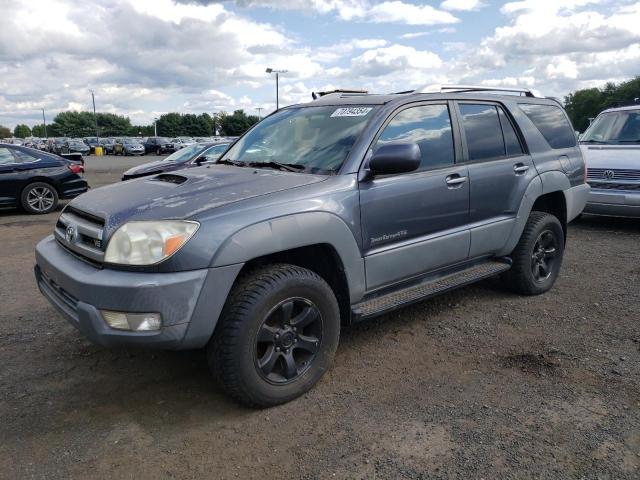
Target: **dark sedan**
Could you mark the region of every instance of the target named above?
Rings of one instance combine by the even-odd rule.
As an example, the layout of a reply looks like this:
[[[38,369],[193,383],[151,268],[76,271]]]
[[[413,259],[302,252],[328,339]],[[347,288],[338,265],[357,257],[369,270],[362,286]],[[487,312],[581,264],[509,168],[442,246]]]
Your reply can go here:
[[[129,180],[135,178],[186,168],[197,166],[207,163],[214,163],[226,150],[230,144],[229,142],[203,143],[195,144],[177,151],[164,159],[140,165],[130,169],[123,174],[122,180]]]
[[[36,214],[44,214],[53,211],[57,206],[59,199],[66,199],[75,197],[87,191],[88,187],[87,181],[82,177],[83,167],[79,164],[55,155],[24,147],[6,144],[0,144],[0,207],[16,207],[20,206],[29,213]]]
[[[89,146],[83,142],[79,140],[71,140],[66,142],[65,142],[62,149],[62,153],[78,153],[82,155],[89,155],[91,150]]]

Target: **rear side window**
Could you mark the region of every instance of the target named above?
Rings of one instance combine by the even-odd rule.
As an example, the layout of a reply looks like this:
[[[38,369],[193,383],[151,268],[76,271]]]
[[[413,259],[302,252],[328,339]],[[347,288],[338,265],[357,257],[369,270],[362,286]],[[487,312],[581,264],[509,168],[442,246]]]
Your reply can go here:
[[[502,108],[498,107],[498,111],[503,133],[505,145],[506,152],[507,156],[523,154],[523,150],[517,135],[515,131],[513,126]]]
[[[462,115],[464,128],[469,154],[469,160],[476,161],[501,157],[505,156],[505,147],[498,112],[496,106],[483,104],[460,104],[459,107]]]
[[[10,151],[6,148],[0,147],[0,165],[8,164],[12,164],[16,163],[16,161],[14,157]]]
[[[16,158],[18,159],[18,163],[26,163],[33,162],[38,159],[37,158],[25,152],[18,150],[14,150],[13,152]]]
[[[424,170],[452,165],[454,161],[454,151],[451,121],[447,105],[435,104],[414,107],[403,110],[394,117],[385,128],[377,141],[376,148],[387,143],[400,143],[413,142],[419,146],[421,153],[421,161],[420,170]]]
[[[576,139],[575,134],[562,109],[556,106],[550,105],[526,104],[519,104],[520,108],[534,124],[552,148],[557,149],[574,147],[576,144]]]

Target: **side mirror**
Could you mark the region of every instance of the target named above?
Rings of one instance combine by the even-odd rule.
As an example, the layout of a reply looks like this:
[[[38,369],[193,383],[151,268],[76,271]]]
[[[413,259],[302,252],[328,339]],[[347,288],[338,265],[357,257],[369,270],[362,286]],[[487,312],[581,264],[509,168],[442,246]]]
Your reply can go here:
[[[369,168],[372,173],[380,175],[404,173],[414,171],[419,168],[421,161],[421,152],[419,146],[415,143],[390,143],[381,146],[374,152],[369,162]]]
[[[202,156],[195,159],[194,162],[196,165],[200,165],[207,161],[207,158],[203,156]]]

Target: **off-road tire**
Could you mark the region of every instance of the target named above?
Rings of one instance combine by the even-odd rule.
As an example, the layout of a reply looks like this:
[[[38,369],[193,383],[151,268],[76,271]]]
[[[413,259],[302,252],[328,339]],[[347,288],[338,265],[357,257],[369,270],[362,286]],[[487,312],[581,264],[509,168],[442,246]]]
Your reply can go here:
[[[563,230],[560,221],[554,216],[546,212],[532,211],[528,219],[523,232],[517,245],[511,254],[512,267],[501,276],[503,283],[507,289],[522,295],[538,295],[546,292],[553,286],[561,268],[565,243]],[[536,279],[535,250],[538,245],[542,235],[546,235],[548,231],[553,237],[553,246],[554,250],[553,261],[549,268],[548,277]]]
[[[240,278],[230,293],[215,331],[207,349],[207,357],[210,368],[227,394],[239,402],[250,407],[269,407],[287,402],[305,393],[316,384],[331,364],[339,341],[340,319],[338,304],[331,288],[321,277],[309,270],[298,266],[286,264],[272,264],[253,271]],[[319,311],[322,333],[314,358],[287,383],[277,384],[264,377],[257,364],[256,344],[259,332],[275,307],[293,297],[311,302]]]

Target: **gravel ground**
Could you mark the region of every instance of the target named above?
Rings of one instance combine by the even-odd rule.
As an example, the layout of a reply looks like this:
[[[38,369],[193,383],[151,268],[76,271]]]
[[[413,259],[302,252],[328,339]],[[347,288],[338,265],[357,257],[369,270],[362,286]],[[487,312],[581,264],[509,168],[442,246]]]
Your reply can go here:
[[[640,221],[587,217],[571,225],[564,265],[555,288],[545,296],[525,298],[503,292],[495,280],[489,280],[344,330],[333,368],[309,394],[286,405],[262,411],[246,410],[227,399],[210,379],[203,352],[158,352],[104,349],[91,345],[57,314],[38,292],[32,273],[34,245],[52,231],[57,214],[30,217],[11,210],[0,214],[0,243],[3,247],[0,278],[0,478],[311,478],[437,479],[441,478],[640,479]],[[153,158],[91,158],[87,164],[87,176],[93,187],[117,180],[124,168]]]

